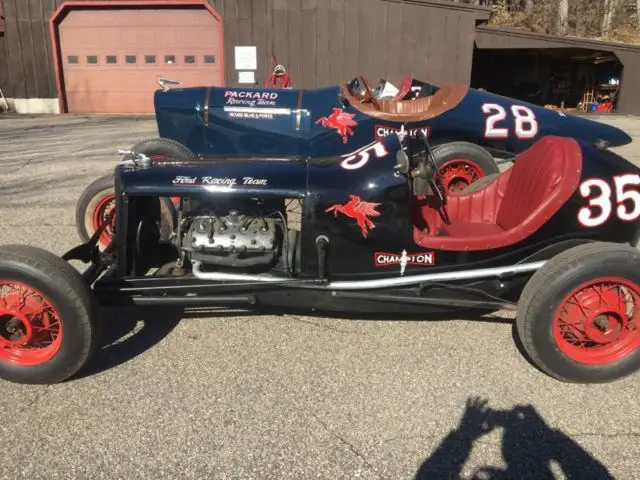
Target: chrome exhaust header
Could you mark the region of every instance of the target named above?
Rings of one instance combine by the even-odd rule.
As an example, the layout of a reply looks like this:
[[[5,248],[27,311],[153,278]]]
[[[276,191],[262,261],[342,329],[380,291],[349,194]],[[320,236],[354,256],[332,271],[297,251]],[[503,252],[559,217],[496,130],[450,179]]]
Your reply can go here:
[[[467,280],[514,275],[536,271],[544,265],[546,261],[518,264],[509,266],[449,272],[434,273],[373,280],[355,281],[343,281],[331,282],[327,284],[314,286],[314,288],[329,290],[366,290],[408,286],[423,283],[448,281]],[[270,275],[253,275],[216,272],[202,272],[201,267],[201,262],[193,262],[193,274],[197,279],[209,281],[236,281],[259,282],[290,282],[294,280]]]

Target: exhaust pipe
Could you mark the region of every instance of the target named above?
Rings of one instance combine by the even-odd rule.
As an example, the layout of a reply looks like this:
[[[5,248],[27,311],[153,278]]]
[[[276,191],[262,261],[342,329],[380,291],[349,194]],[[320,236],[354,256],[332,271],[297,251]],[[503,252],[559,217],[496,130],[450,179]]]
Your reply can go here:
[[[509,266],[449,272],[435,273],[392,278],[360,281],[339,281],[313,287],[316,288],[330,290],[367,290],[407,286],[429,282],[455,281],[507,276],[538,271],[547,261],[537,261],[539,262],[526,263]],[[251,275],[216,272],[201,272],[201,262],[193,262],[193,273],[196,278],[208,281],[236,281],[259,282],[291,282],[296,280],[268,275]]]

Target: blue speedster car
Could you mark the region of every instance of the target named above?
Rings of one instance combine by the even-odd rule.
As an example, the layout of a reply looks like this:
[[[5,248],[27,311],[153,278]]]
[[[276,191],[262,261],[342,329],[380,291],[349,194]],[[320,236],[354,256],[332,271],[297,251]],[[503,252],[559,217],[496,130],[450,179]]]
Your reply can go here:
[[[159,138],[145,140],[131,149],[138,153],[144,153],[156,161],[163,158],[260,157],[324,157],[349,155],[394,131],[404,129],[411,138],[422,132],[430,139],[446,188],[452,193],[466,188],[481,177],[499,173],[499,159],[512,159],[545,135],[564,136],[586,141],[602,148],[630,143],[631,137],[615,127],[457,84],[441,87],[407,78],[393,96],[381,94],[387,85],[383,80],[373,91],[366,79],[360,76],[348,83],[313,89],[274,89],[235,87],[162,88],[155,93],[154,99]],[[91,236],[107,212],[113,208],[113,186],[112,175],[97,180],[85,190],[78,204],[76,215],[79,233],[85,241]],[[106,231],[105,243],[111,233]]]

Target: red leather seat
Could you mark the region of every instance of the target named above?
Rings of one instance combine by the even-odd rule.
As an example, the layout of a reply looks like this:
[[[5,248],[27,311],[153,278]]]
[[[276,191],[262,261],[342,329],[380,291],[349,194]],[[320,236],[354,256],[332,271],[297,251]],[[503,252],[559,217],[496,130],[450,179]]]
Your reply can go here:
[[[420,217],[414,230],[414,240],[420,247],[456,251],[469,251],[504,247],[521,241],[539,229],[559,210],[572,195],[578,186],[582,169],[582,156],[580,147],[575,140],[563,137],[547,136],[519,155],[512,167],[499,175],[496,180],[475,192],[465,195],[448,196],[447,208],[452,224],[445,224],[440,215],[428,202],[418,208]],[[428,230],[421,229],[421,224]]]

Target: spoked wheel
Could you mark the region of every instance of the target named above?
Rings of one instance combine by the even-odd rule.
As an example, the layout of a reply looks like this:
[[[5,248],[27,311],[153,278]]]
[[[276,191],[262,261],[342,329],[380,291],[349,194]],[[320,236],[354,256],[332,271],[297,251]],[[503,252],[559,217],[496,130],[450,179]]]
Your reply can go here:
[[[604,365],[623,359],[640,346],[640,330],[638,320],[640,313],[640,286],[634,282],[621,278],[610,277],[586,282],[575,289],[563,300],[554,318],[553,330],[554,340],[561,352],[573,361],[589,365]]]
[[[442,165],[440,169],[448,193],[454,194],[459,193],[476,181],[485,176],[483,171],[478,164],[469,160],[459,159],[449,161]]]
[[[91,215],[91,226],[89,231],[96,232],[107,218],[111,215],[109,222],[100,237],[99,243],[104,249],[108,244],[115,234],[115,214],[111,216],[116,206],[115,196],[110,188],[105,190],[101,190],[101,193],[104,192],[104,196],[95,195],[91,200],[91,203],[87,209],[87,213]]]
[[[109,174],[95,180],[83,191],[76,207],[76,225],[78,233],[82,241],[86,242],[90,239],[115,206],[114,174]],[[192,152],[179,143],[168,139],[157,138],[143,141],[131,148],[135,152],[145,154],[155,162],[160,162],[167,158],[173,158],[192,159],[197,158]],[[161,241],[166,241],[170,236],[173,230],[175,221],[175,204],[179,199],[160,198],[161,208]],[[115,234],[116,217],[113,215],[110,222],[100,237],[98,246],[102,249],[106,248]]]
[[[433,154],[439,167],[448,194],[459,194],[475,182],[486,176],[500,173],[499,167],[492,155],[485,149],[477,145],[466,142],[452,142],[435,146],[433,149]]]
[[[78,271],[62,259],[42,249],[20,245],[0,246],[0,378],[18,383],[45,384],[60,382],[72,376],[82,368],[98,345],[100,328],[97,302]]]
[[[12,281],[0,281],[0,361],[25,366],[32,366],[41,364],[51,360],[59,350],[62,343],[63,331],[59,314],[48,299],[38,290],[24,283]]]
[[[597,242],[572,248],[556,256],[535,273],[525,287],[518,306],[517,329],[525,349],[537,366],[550,375],[563,381],[587,383],[608,382],[630,374],[640,368],[640,251],[634,248],[615,244]]]

